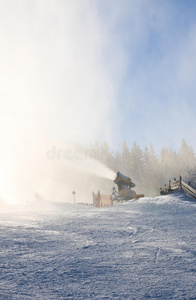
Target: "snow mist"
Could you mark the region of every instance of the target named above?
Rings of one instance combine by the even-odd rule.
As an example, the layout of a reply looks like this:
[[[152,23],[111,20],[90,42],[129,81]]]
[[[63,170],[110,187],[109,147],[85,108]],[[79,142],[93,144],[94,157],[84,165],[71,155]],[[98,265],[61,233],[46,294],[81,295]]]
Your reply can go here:
[[[24,152],[20,160],[19,152],[17,156],[19,160],[12,159],[9,165],[7,165],[7,159],[2,167],[0,186],[1,198],[9,204],[31,204],[37,201],[68,202],[72,202],[72,192],[76,191],[76,197],[79,202],[91,202],[91,192],[103,188],[103,183],[100,179],[111,181],[111,185],[115,177],[115,173],[103,164],[96,160],[89,157],[80,150],[73,146],[59,147],[54,146],[50,148],[46,142],[38,147],[27,157]]]
[[[0,14],[2,24],[0,31],[2,46],[0,50],[1,60],[1,84],[0,93],[1,97],[0,126],[1,145],[0,150],[0,198],[10,203],[25,203],[35,197],[53,201],[72,201],[72,191],[76,189],[76,197],[84,197],[86,201],[91,201],[91,192],[100,188],[98,177],[113,179],[113,173],[101,164],[91,159],[86,158],[82,160],[78,159],[60,158],[52,159],[46,155],[53,144],[59,149],[59,142],[65,150],[71,144],[75,143],[88,145],[96,139],[109,140],[111,136],[111,129],[110,118],[113,113],[114,104],[113,97],[115,86],[111,78],[103,58],[103,52],[106,46],[111,44],[109,40],[110,32],[106,32],[105,28],[102,23],[97,17],[97,11],[90,1],[85,1],[82,5],[77,1],[42,1],[34,2],[30,5],[23,3],[13,6],[13,3],[2,3]]]

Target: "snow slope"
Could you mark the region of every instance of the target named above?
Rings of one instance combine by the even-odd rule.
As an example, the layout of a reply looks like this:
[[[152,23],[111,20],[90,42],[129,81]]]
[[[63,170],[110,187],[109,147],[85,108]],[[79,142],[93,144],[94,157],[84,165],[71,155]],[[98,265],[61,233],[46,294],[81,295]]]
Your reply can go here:
[[[172,195],[139,199],[114,207],[98,209],[86,206],[66,204],[57,204],[51,207],[47,212],[25,211],[0,212],[0,299],[196,299],[196,203],[184,194]]]

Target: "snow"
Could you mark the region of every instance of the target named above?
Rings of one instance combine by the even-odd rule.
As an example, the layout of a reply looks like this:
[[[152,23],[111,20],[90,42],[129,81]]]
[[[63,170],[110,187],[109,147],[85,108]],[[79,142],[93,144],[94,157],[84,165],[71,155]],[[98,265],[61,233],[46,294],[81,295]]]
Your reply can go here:
[[[0,286],[0,299],[195,299],[196,291],[196,203],[187,195],[178,193],[178,194],[129,201],[118,206],[98,209],[88,206],[65,204],[59,204],[51,205],[49,211],[24,211],[20,210],[6,211],[0,213],[0,269],[1,273]]]

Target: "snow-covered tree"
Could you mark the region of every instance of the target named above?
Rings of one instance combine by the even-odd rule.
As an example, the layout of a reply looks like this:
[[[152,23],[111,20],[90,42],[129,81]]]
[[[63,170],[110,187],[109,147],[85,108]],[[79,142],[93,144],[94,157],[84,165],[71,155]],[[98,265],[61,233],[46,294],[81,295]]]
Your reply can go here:
[[[196,169],[196,160],[193,148],[187,144],[185,140],[183,138],[182,142],[178,155],[179,163],[181,174],[183,177],[188,179],[195,171]]]
[[[136,184],[142,185],[143,183],[144,161],[143,163],[143,153],[139,145],[138,146],[136,142],[134,142],[132,148],[131,147],[130,158],[130,173],[133,178],[134,179]]]

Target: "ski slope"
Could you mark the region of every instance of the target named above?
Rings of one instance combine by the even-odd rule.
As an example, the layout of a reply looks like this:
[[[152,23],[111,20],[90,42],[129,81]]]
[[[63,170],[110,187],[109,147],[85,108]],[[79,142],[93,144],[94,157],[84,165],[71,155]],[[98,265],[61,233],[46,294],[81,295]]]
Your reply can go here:
[[[151,198],[142,198],[138,200],[133,200],[118,206],[98,209],[86,206],[66,204],[52,204],[46,211],[26,210],[17,210],[0,212],[0,299],[152,299],[196,299],[196,203],[192,201],[190,197],[184,194],[176,194]]]

